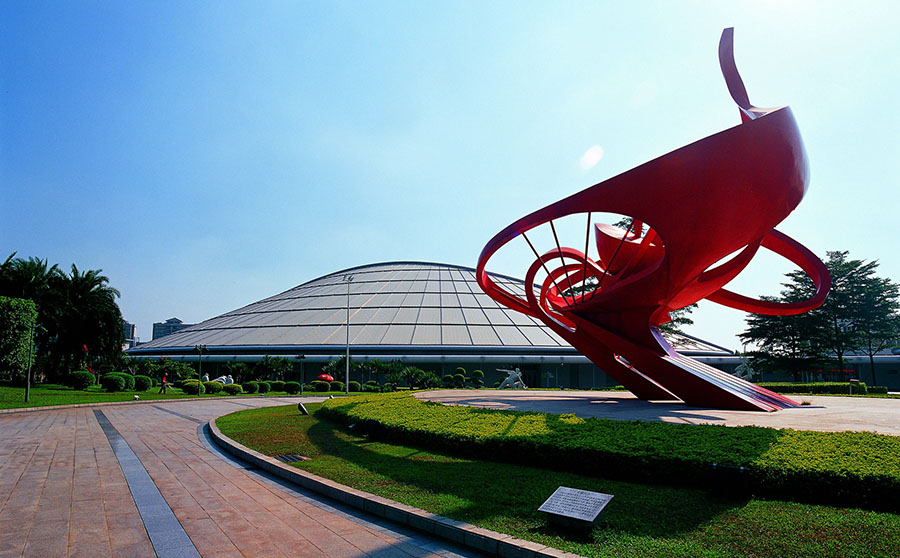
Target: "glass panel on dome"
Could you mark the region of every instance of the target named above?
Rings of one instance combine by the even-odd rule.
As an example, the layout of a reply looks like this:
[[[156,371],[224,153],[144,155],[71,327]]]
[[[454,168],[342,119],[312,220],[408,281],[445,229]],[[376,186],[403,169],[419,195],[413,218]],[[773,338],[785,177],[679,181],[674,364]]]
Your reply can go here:
[[[520,330],[534,346],[558,346],[555,340],[550,337],[543,328],[536,326],[532,326],[530,327],[522,327]]]
[[[398,312],[398,308],[394,307],[386,307],[382,308],[378,308],[371,320],[368,322],[371,324],[384,324],[389,325],[394,322],[394,319]]]
[[[440,307],[440,295],[437,293],[425,293],[422,303],[423,306]]]
[[[498,327],[494,327],[503,344],[507,346],[527,346],[532,345],[516,326],[500,326]]]
[[[352,344],[356,344],[373,345],[380,344],[382,339],[390,326],[384,325],[351,326],[350,332]]]
[[[444,345],[471,345],[472,343],[468,330],[465,326],[449,325],[442,325],[442,340]]]
[[[495,346],[501,344],[501,341],[491,326],[487,326],[469,325],[468,329],[472,339],[473,344],[478,345]]]
[[[441,324],[441,308],[423,307],[420,310],[417,320],[417,324]]]
[[[484,325],[491,324],[482,310],[477,308],[463,308],[462,311],[464,315],[467,324],[486,324]]]
[[[394,319],[394,323],[399,324],[409,324],[411,325],[416,323],[419,311],[419,308],[409,308],[405,307],[399,309]]]
[[[422,304],[424,294],[420,293],[410,293],[403,298],[402,306],[407,307],[419,308]]]
[[[492,299],[487,295],[483,293],[477,293],[473,295],[475,296],[480,306],[484,308],[499,308],[498,304]]]
[[[451,324],[462,325],[466,323],[463,316],[462,310],[459,308],[445,308],[447,307],[441,309],[441,324]]]
[[[391,325],[388,329],[381,341],[381,344],[392,345],[408,345],[411,341],[415,327],[411,325]]]
[[[412,340],[412,344],[417,345],[437,345],[441,344],[441,327],[437,325],[418,325],[415,329]]]
[[[507,314],[507,312],[498,308],[485,308],[484,311],[490,323],[496,326],[499,325],[512,325],[513,323]]]

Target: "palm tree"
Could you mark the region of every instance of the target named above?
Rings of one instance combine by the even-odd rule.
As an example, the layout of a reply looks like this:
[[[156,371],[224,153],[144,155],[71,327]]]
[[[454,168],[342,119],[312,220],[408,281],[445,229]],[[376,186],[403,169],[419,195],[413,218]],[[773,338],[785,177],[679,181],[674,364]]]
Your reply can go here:
[[[123,339],[121,316],[116,300],[120,295],[119,291],[109,286],[109,278],[101,274],[102,270],[93,270],[81,271],[72,263],[71,273],[67,275],[63,274],[56,280],[55,291],[60,298],[56,307],[56,335],[57,355],[62,358],[64,373],[72,372],[74,366],[80,368],[84,366],[89,357],[114,357],[120,352]]]

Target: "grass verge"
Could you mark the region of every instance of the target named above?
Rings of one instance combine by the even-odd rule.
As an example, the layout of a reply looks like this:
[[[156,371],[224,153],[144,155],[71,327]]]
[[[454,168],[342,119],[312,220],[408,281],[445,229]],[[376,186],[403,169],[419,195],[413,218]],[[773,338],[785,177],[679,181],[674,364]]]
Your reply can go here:
[[[99,386],[91,386],[86,391],[76,390],[66,386],[51,384],[45,384],[37,386],[33,386],[30,391],[30,400],[27,404],[24,400],[25,389],[21,387],[0,386],[0,409],[10,409],[61,405],[132,401],[137,394],[141,400],[158,400],[192,398],[197,399],[196,395],[185,394],[179,389],[170,386],[166,394],[157,393],[159,388],[155,387],[145,392],[132,391],[128,392],[106,392]],[[203,398],[214,398],[228,395],[223,392],[218,394],[202,394]],[[258,394],[243,394],[252,398]],[[288,395],[285,393],[275,393],[275,395]],[[268,395],[274,395],[271,391]]]
[[[358,428],[385,440],[437,448],[449,448],[453,452],[487,459],[521,462],[611,478],[704,487],[715,484],[722,490],[819,503],[859,506],[900,512],[900,437],[861,432],[814,432],[752,427],[729,427],[714,425],[687,425],[658,422],[625,421],[510,411],[497,411],[419,401],[408,393],[344,398],[326,402],[319,412],[338,422],[358,424]]]
[[[900,515],[855,509],[715,495],[702,489],[672,487],[611,480],[550,469],[460,457],[411,445],[375,441],[317,416],[302,416],[293,405],[243,411],[219,418],[216,423],[226,436],[268,455],[301,454],[313,458],[293,466],[346,485],[476,525],[585,556],[755,557],[764,556],[800,557],[805,556],[848,557],[900,556]],[[577,537],[552,529],[537,508],[560,485],[614,494],[601,523],[585,536]],[[313,412],[321,407],[316,404],[306,406]]]

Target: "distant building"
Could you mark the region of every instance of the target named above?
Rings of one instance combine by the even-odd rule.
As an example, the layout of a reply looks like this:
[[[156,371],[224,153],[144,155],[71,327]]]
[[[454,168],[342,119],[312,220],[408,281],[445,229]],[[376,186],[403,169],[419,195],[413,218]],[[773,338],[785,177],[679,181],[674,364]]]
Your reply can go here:
[[[168,318],[165,322],[159,323],[154,323],[153,326],[152,338],[153,340],[164,337],[183,329],[190,327],[196,324],[189,324],[183,323],[179,318]]]
[[[136,336],[136,326],[128,322],[123,319],[122,322],[123,334],[124,338],[123,345],[123,350],[126,350],[132,348],[137,344],[138,340]]]

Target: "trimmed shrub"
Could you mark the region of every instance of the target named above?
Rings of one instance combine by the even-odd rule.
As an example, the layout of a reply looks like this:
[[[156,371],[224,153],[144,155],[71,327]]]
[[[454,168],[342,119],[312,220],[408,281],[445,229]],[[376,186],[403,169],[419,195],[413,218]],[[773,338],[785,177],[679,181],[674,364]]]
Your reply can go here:
[[[335,381],[330,382],[330,391],[337,392],[343,392],[345,387],[345,385],[343,382],[335,380]]]
[[[352,392],[359,392],[361,391],[361,387],[359,382],[355,381],[350,381],[348,385],[349,385],[349,391]]]
[[[462,374],[458,373],[453,376],[453,386],[457,388],[461,388],[465,387],[466,381],[466,377]]]
[[[225,384],[223,390],[229,395],[238,395],[243,393],[243,387],[239,384]]]
[[[221,392],[225,388],[225,384],[215,381],[207,381],[203,383],[206,393],[215,394]]]
[[[867,386],[868,394],[888,394],[888,386]]]
[[[863,432],[828,432],[781,430],[749,426],[733,428],[719,425],[690,425],[577,417],[572,414],[556,415],[447,406],[420,401],[406,393],[376,396],[357,396],[326,401],[316,415],[345,424],[357,424],[360,432],[389,441],[436,448],[441,451],[548,468],[607,478],[716,488],[725,492],[826,504],[896,511],[900,510],[900,437]]]
[[[310,392],[315,391],[315,387],[310,384],[304,384],[302,388],[302,391],[306,392]]]
[[[105,390],[111,392],[117,392],[124,391],[125,387],[125,380],[121,374],[106,374],[100,378],[100,383]]]
[[[367,385],[378,386],[378,382],[375,380],[370,380],[364,383]]]
[[[479,370],[474,370],[471,374],[471,380],[472,384],[476,387],[482,387],[484,384],[484,375],[483,371]]]
[[[244,392],[250,394],[257,393],[259,390],[259,386],[258,382],[252,381],[243,384],[242,387]]]
[[[192,380],[187,380],[182,383],[182,391],[187,394],[194,395],[198,395],[198,388],[200,394],[206,393],[205,386],[196,379],[190,379]]]
[[[269,392],[270,390],[271,392],[271,384],[268,382],[258,382],[258,390],[260,394],[264,394]]]
[[[368,384],[368,383],[363,386],[362,387],[363,392],[365,392],[372,393],[381,392],[381,390],[380,386],[376,385]]]
[[[777,382],[758,383],[758,385],[777,393],[812,394],[830,394],[843,395],[851,393],[851,385],[847,382],[825,382],[803,383]],[[868,389],[864,381],[852,386],[852,393],[858,395],[863,395],[868,393]]]
[[[122,372],[114,372],[111,374],[116,374],[122,376],[125,383],[124,391],[133,391],[135,388],[135,381],[134,377],[130,374]]]
[[[94,385],[95,379],[92,373],[85,371],[75,371],[68,377],[68,385],[76,390],[86,390],[89,386]]]
[[[328,392],[331,388],[329,383],[325,381],[320,380],[316,380],[311,383],[311,387],[317,392]]]
[[[299,393],[302,385],[298,382],[293,381],[289,381],[284,383],[284,387],[283,391],[287,392],[289,394],[295,394]]]
[[[148,391],[152,386],[152,380],[150,377],[142,375],[137,375],[133,377],[134,379],[134,387],[135,391]]]
[[[270,391],[275,392],[282,392],[286,391],[285,388],[285,381],[275,381],[269,382],[270,386]]]

